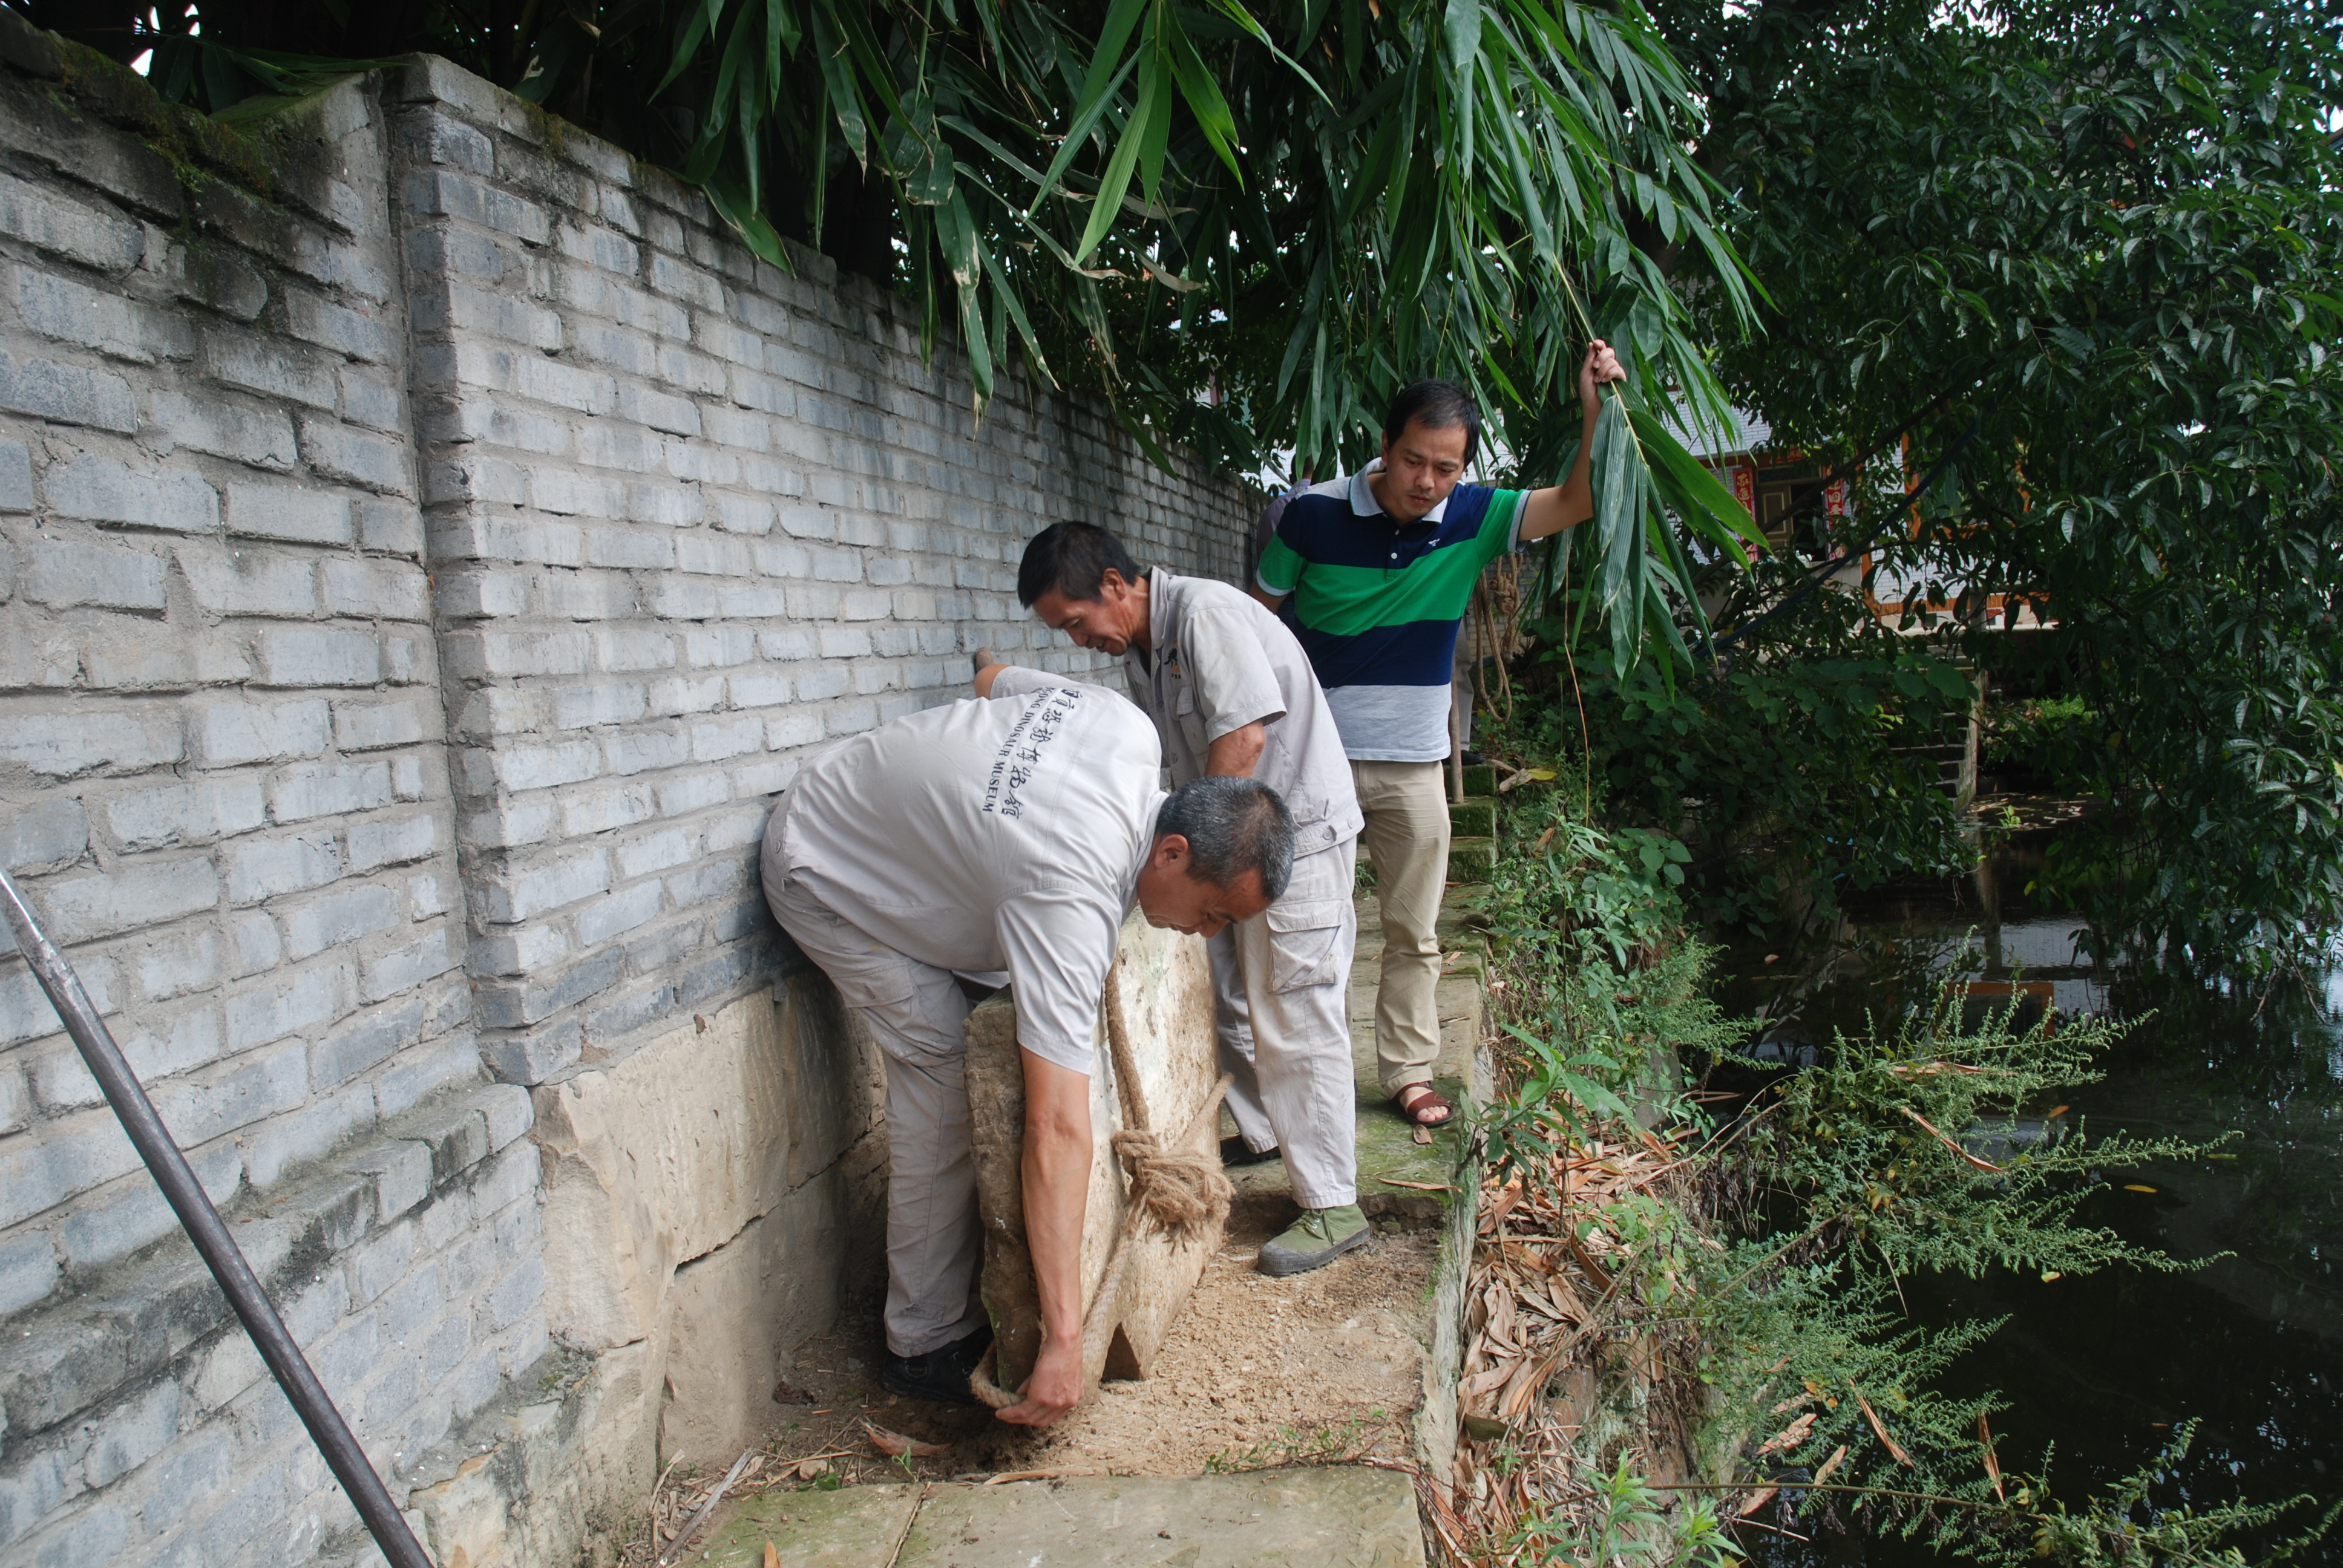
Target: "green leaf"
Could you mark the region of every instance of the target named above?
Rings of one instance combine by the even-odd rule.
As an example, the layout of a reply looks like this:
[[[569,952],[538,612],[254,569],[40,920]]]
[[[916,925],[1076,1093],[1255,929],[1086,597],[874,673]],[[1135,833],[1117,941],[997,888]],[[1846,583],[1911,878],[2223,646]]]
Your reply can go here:
[[[1481,0],[1447,0],[1443,19],[1443,35],[1450,65],[1462,77],[1469,71],[1481,48],[1483,20]]]
[[[1629,418],[1644,457],[1651,461],[1653,477],[1663,500],[1703,537],[1721,545],[1737,539],[1759,552],[1769,548],[1762,531],[1729,488],[1679,442],[1659,420],[1642,411],[1629,410]]]
[[[1244,175],[1237,158],[1237,126],[1227,101],[1198,55],[1192,39],[1178,25],[1175,14],[1166,22],[1171,30],[1170,49],[1181,92],[1205,138],[1242,188]]]
[[[1121,205],[1133,173],[1152,136],[1151,123],[1156,116],[1168,113],[1165,71],[1151,70],[1141,75],[1141,88],[1137,105],[1125,125],[1102,176],[1082,236],[1073,249],[1077,262],[1086,262],[1121,215]]]
[[[1124,63],[1121,52],[1148,6],[1161,0],[1112,0],[1080,95],[1071,109],[1067,130],[1026,214],[1030,218],[1057,186],[1137,62],[1137,57]],[[1076,246],[1077,256],[1088,255],[1089,244]]]

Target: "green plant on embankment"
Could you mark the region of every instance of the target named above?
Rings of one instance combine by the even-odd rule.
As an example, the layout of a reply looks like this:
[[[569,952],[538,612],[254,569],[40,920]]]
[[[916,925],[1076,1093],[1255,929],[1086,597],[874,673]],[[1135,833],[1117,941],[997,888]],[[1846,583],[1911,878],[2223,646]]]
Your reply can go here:
[[[2021,1030],[2014,1008],[1970,1023],[1957,998],[1835,1042],[1817,1065],[1795,1072],[1735,1054],[1746,1030],[1706,1000],[1706,950],[1689,939],[1669,868],[1682,864],[1657,835],[1605,832],[1577,797],[1555,789],[1516,803],[1505,815],[1486,921],[1495,945],[1502,1091],[1474,1122],[1493,1182],[1555,1181],[1557,1151],[1636,1135],[1622,1125],[1631,1102],[1684,1148],[1679,1185],[1652,1185],[1582,1221],[1608,1236],[1587,1361],[1614,1385],[1624,1367],[1647,1385],[1634,1402],[1601,1391],[1585,1435],[1641,1421],[1643,1442],[1606,1438],[1553,1488],[1568,1505],[1529,1513],[1507,1540],[1481,1543],[1489,1562],[1597,1563],[1603,1521],[1650,1515],[1626,1533],[1649,1563],[1709,1563],[1727,1544],[1691,1511],[1661,1518],[1654,1498],[1672,1493],[1809,1533],[1819,1523],[1926,1538],[1936,1548],[1990,1563],[2243,1565],[2235,1540],[2298,1517],[2308,1499],[2192,1513],[2169,1492],[2177,1448],[2079,1503],[2054,1494],[2047,1475],[2003,1471],[1991,1448],[1996,1396],[1953,1397],[1937,1385],[1950,1365],[2000,1326],[1996,1321],[1916,1327],[1905,1306],[1905,1286],[1919,1274],[2017,1270],[2054,1282],[2106,1267],[2188,1267],[2087,1221],[2083,1208],[2113,1172],[2203,1151],[2175,1140],[2094,1139],[2051,1107],[2063,1091],[2099,1078],[2096,1061],[2121,1030],[2094,1019],[2045,1019]],[[1721,1061],[1775,1076],[1724,1129],[1705,1122],[1691,1068]],[[1698,1480],[1665,1484],[1634,1476],[1630,1454],[1685,1440]],[[1495,1464],[1544,1463],[1501,1446]]]
[[[1502,818],[1503,844],[1481,917],[1494,948],[1493,1015],[1503,1035],[1500,1056],[1505,1088],[1476,1124],[1478,1146],[1501,1182],[1516,1163],[1546,1156],[1584,1120],[1625,1117],[1632,1099],[1649,1120],[1674,1122],[1690,1115],[1684,1053],[1725,1050],[1745,1033],[1705,994],[1710,949],[1689,938],[1678,894],[1687,851],[1674,837],[1649,829],[1605,830],[1596,825],[1565,784],[1520,799]]]

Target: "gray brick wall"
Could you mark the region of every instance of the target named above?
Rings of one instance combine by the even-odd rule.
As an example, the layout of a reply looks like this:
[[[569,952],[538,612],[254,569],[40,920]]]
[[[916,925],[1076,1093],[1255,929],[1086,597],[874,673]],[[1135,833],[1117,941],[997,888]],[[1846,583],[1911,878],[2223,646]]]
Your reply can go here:
[[[189,176],[153,145],[171,127],[135,97],[108,106],[20,69],[0,75],[0,858],[45,912],[215,1199],[229,1211],[327,1382],[387,1470],[449,1432],[546,1349],[538,1263],[527,1254],[538,1170],[525,1093],[488,1085],[473,1033],[455,827],[407,387],[409,348],[388,186],[389,129],[375,92],[347,85],[287,116],[274,131],[275,178],[231,159]],[[197,1264],[20,960],[0,961],[0,1563],[300,1562],[350,1545],[356,1522]],[[23,65],[20,24],[0,50]]]
[[[755,848],[773,796],[822,745],[961,691],[970,648],[1095,674],[1102,662],[1051,638],[1014,604],[1014,560],[1033,531],[1078,515],[1120,528],[1145,559],[1237,577],[1253,498],[1205,472],[1159,473],[1096,411],[1012,380],[979,421],[958,356],[921,359],[913,314],[809,255],[792,276],[752,262],[689,190],[437,60],[342,85],[244,138],[167,110],[0,13],[0,858],[41,910],[380,1467],[417,1485],[548,1346],[530,1087],[619,1059],[657,1032],[769,982],[779,945],[754,887]],[[344,1562],[364,1553],[354,1518],[194,1259],[20,960],[0,949],[0,1564]]]
[[[542,117],[442,62],[405,75],[394,127],[415,344],[414,384],[465,880],[476,892],[471,960],[483,1053],[499,1077],[539,1084],[596,1052],[621,1052],[656,1021],[754,985],[771,946],[754,882],[755,847],[770,799],[822,745],[965,691],[968,653],[980,645],[1054,668],[1098,673],[1107,663],[1047,634],[1014,601],[1014,568],[1025,540],[1052,521],[1081,516],[1119,529],[1145,559],[1233,579],[1242,573],[1252,498],[1236,485],[1192,470],[1167,478],[1101,416],[1013,380],[977,419],[964,360],[948,349],[923,363],[914,310],[809,254],[792,276],[763,265],[722,232],[698,194],[574,131],[550,139]]]

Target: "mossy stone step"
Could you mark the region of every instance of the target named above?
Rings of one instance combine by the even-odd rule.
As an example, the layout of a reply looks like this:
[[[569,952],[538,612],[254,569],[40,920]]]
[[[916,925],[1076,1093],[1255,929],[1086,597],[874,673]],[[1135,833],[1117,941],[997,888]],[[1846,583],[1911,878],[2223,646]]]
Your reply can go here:
[[[1469,797],[1462,802],[1452,802],[1449,809],[1453,837],[1493,837],[1495,831],[1495,802],[1493,799],[1483,797]]]
[[[1452,838],[1448,866],[1447,879],[1450,883],[1487,882],[1493,875],[1496,841],[1493,836],[1458,836]]]
[[[1495,767],[1490,763],[1467,765],[1463,769],[1463,791],[1467,797],[1493,797],[1496,793]]]

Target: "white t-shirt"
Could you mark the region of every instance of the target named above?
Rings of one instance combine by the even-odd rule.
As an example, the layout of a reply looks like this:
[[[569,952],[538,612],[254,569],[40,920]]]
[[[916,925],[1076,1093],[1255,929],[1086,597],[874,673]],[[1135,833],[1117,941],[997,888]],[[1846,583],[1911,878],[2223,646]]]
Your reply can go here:
[[[782,845],[785,869],[802,877],[832,912],[914,960],[960,973],[1007,971],[1015,992],[1020,1045],[1054,1064],[1089,1073],[1104,980],[1151,842],[1161,802],[1159,739],[1146,718],[1123,698],[1097,686],[1064,681],[1028,694],[962,701],[906,716],[847,741],[809,762],[795,784]]]

